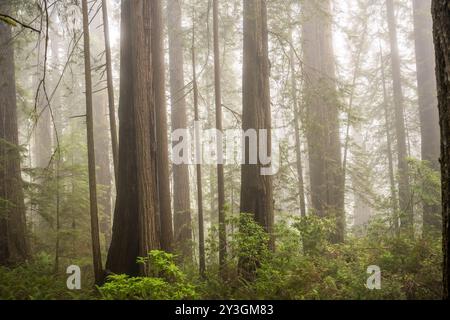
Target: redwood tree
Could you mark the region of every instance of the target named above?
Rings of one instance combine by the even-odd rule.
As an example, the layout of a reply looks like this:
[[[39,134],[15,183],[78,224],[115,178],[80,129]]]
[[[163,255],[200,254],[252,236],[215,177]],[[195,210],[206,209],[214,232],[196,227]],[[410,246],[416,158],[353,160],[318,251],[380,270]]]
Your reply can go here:
[[[393,0],[386,0],[387,16],[391,53],[391,60],[392,76],[394,100],[395,120],[395,127],[397,144],[398,164],[398,190],[400,210],[400,228],[408,233],[412,232],[413,228],[413,208],[408,171],[407,153],[406,132],[404,110],[404,102],[403,89],[401,77],[400,60],[398,47],[397,26],[394,4]]]
[[[89,195],[90,207],[91,229],[93,263],[95,279],[96,284],[100,284],[103,280],[103,270],[100,245],[99,232],[98,210],[97,195],[96,168],[94,139],[93,112],[92,80],[91,71],[90,52],[89,21],[87,0],[82,0],[83,24],[84,50],[85,87],[86,93],[86,117],[87,139],[88,159],[89,181]]]
[[[427,161],[427,163],[433,170],[438,171],[440,167],[439,163],[440,147],[440,142],[439,129],[437,125],[439,117],[438,113],[436,93],[435,60],[433,46],[431,7],[431,0],[413,0],[414,24],[414,32],[417,74],[418,100],[419,108],[421,135],[421,156],[423,161]],[[428,230],[439,229],[440,223],[440,210],[438,205],[433,205],[424,200],[423,207],[423,222],[424,230]]]
[[[450,199],[450,103],[450,40],[450,8],[448,0],[433,0],[432,9],[434,24],[434,37],[436,64],[436,70],[438,98],[439,116],[441,131],[441,161],[442,183],[442,199],[443,231],[443,246],[444,260],[443,269],[444,299],[449,299],[449,284],[450,280],[449,273],[449,236],[450,232],[449,227]]]
[[[167,17],[169,44],[170,87],[171,107],[171,116],[172,132],[178,129],[187,129],[187,121],[185,91],[184,74],[183,43],[183,32],[181,24],[182,13],[181,4],[182,0],[167,0]],[[190,200],[189,174],[188,164],[174,164],[172,168],[173,174],[173,195],[174,201],[173,205],[174,217],[174,239],[177,249],[181,251],[182,257],[189,259],[192,257],[192,234]],[[178,143],[175,140],[174,144]]]
[[[153,87],[155,103],[156,130],[157,158],[157,173],[159,205],[158,208],[160,224],[161,248],[166,251],[172,251],[173,247],[173,236],[172,215],[170,193],[168,150],[167,121],[166,97],[165,92],[165,65],[164,56],[162,6],[162,0],[150,0],[152,19],[152,45]]]
[[[108,254],[106,267],[109,272],[124,273],[131,275],[147,274],[146,265],[138,265],[136,261],[137,257],[146,257],[149,251],[160,248],[160,241],[158,230],[157,203],[158,199],[157,188],[157,151],[155,127],[155,99],[153,91],[148,89],[153,87],[153,62],[151,58],[151,48],[154,40],[151,35],[152,23],[151,5],[150,1],[140,0],[122,0],[121,25],[121,77],[119,111],[120,130],[119,137],[119,175],[111,245]]]
[[[331,240],[335,242],[343,241],[345,225],[343,178],[341,147],[339,135],[339,114],[335,78],[335,65],[332,39],[331,0],[320,0],[318,1],[308,1],[304,3],[302,21],[303,30],[302,35],[305,86],[304,91],[306,110],[306,134],[308,146],[310,175],[311,205],[315,214],[321,217],[332,217],[336,219],[336,231]]]
[[[222,161],[223,159],[223,142],[220,134],[217,137],[217,152],[218,158],[217,171],[218,193],[218,206],[219,236],[219,265],[222,272],[224,267],[226,255],[226,233],[225,210],[225,198],[224,175],[224,169]],[[215,97],[216,129],[220,132],[222,132],[222,115],[221,80],[220,52],[219,47],[219,17],[218,0],[213,0],[213,32],[214,54],[214,77]]]
[[[256,130],[258,139],[263,133],[260,129],[267,130],[268,155],[271,153],[271,115],[269,73],[268,44],[267,11],[265,0],[244,0],[244,7],[243,80],[243,103],[242,126],[243,131]],[[262,165],[259,160],[254,164],[249,163],[251,146],[246,142],[244,149],[245,164],[241,166],[241,189],[240,212],[253,215],[255,221],[261,225],[271,236],[269,246],[274,249],[274,240],[272,234],[274,221],[272,176],[261,174]],[[260,146],[257,142],[258,155]]]
[[[19,150],[16,96],[15,74],[14,53],[13,42],[10,25],[0,21],[0,138],[0,265],[7,265],[19,263],[24,261],[29,257],[30,251],[26,233],[25,213],[24,196],[22,186],[20,158]],[[0,5],[0,12],[9,12],[9,6],[3,2]]]

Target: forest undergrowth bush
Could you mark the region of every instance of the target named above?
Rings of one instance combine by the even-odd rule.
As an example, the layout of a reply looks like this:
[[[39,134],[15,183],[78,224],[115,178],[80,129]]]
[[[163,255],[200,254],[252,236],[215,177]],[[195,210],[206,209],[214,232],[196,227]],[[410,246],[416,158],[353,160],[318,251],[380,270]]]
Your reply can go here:
[[[407,236],[394,236],[385,224],[374,221],[370,224],[364,237],[349,236],[343,244],[332,244],[328,241],[335,225],[332,221],[309,216],[301,219],[294,219],[295,223],[279,222],[276,227],[276,250],[274,254],[263,253],[258,257],[259,263],[254,281],[247,281],[239,277],[237,257],[243,251],[233,251],[242,243],[259,248],[265,233],[259,226],[252,226],[253,234],[235,234],[236,241],[231,241],[227,280],[222,280],[218,275],[217,268],[210,268],[209,277],[201,286],[203,298],[220,299],[374,299],[441,299],[441,274],[442,257],[441,240],[438,235],[412,238]],[[366,286],[368,277],[367,268],[372,265],[380,266],[381,272],[381,290],[369,290]],[[245,252],[253,252],[248,247]],[[250,219],[247,223],[254,224]]]
[[[95,292],[91,286],[82,286],[82,290],[68,290],[66,284],[67,274],[54,273],[54,262],[53,257],[45,253],[41,253],[35,256],[33,260],[13,268],[0,266],[0,300],[65,300],[92,299],[96,297]],[[90,279],[85,280],[90,281]]]
[[[126,300],[130,299],[143,300],[170,300],[193,299],[198,297],[193,284],[189,283],[186,276],[174,262],[174,255],[161,251],[156,250],[149,252],[148,256],[139,258],[137,262],[148,270],[149,274],[147,277],[130,277],[126,275],[109,275],[107,281],[103,286],[99,287],[99,291],[103,299],[113,299]]]
[[[264,230],[246,214],[228,221],[238,227],[230,236],[228,244],[227,269],[224,276],[219,275],[214,253],[216,234],[212,231],[208,244],[209,258],[205,277],[201,279],[195,266],[181,268],[176,262],[175,255],[159,251],[150,251],[147,257],[139,258],[137,262],[148,269],[148,277],[131,277],[124,275],[111,275],[105,284],[95,291],[83,281],[82,290],[67,290],[66,285],[67,275],[54,275],[52,258],[45,254],[38,255],[32,262],[13,268],[0,267],[0,299],[135,299],[139,300],[206,299],[346,299],[440,299],[442,290],[441,267],[442,262],[441,243],[439,235],[429,235],[421,237],[395,236],[386,225],[375,220],[368,226],[364,237],[349,235],[344,244],[331,244],[328,240],[333,230],[333,221],[312,217],[287,219],[276,223],[276,251],[272,254],[267,248],[268,237]],[[381,290],[370,290],[366,287],[367,269],[371,264],[381,268]],[[250,280],[241,274],[242,260],[252,263],[254,277]]]

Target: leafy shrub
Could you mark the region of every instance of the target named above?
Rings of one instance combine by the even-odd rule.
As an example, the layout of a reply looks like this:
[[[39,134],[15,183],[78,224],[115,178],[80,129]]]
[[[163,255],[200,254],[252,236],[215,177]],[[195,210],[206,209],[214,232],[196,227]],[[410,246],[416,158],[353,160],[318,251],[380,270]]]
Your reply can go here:
[[[174,255],[161,251],[155,250],[149,252],[148,257],[140,257],[137,262],[145,266],[150,276],[144,277],[132,277],[125,275],[114,275],[108,276],[108,281],[102,286],[98,288],[102,298],[110,300],[114,299],[123,300],[170,300],[193,299],[197,296],[194,285],[188,282],[186,276],[178,267],[174,262]]]
[[[252,257],[257,256],[259,263],[253,281],[246,281],[236,275],[223,280],[216,273],[210,272],[207,280],[202,287],[202,296],[207,298],[222,299],[322,299],[330,300],[345,299],[440,299],[442,290],[441,275],[441,263],[442,259],[440,238],[429,237],[413,239],[406,236],[391,236],[388,227],[375,221],[368,229],[368,233],[363,237],[355,237],[350,234],[343,244],[330,244],[328,240],[333,230],[333,223],[327,220],[313,217],[277,222],[276,252],[268,254],[258,254],[256,239],[261,239],[259,226],[251,220],[247,220],[246,231],[253,229],[254,233],[242,232],[234,237],[239,240],[234,245],[246,244],[244,251],[238,251],[239,255],[248,254]],[[370,290],[366,287],[367,269],[371,264],[381,267],[381,290]],[[227,264],[229,269],[237,268],[236,262]],[[307,250],[305,250],[305,238],[307,242]]]

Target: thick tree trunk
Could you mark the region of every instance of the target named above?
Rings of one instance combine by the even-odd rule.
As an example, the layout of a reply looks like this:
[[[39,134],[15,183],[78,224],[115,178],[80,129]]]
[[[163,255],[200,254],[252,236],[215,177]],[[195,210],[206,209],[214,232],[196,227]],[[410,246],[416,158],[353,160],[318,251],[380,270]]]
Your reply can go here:
[[[400,214],[400,229],[408,233],[413,233],[413,208],[408,171],[406,133],[404,113],[404,101],[401,76],[400,61],[398,48],[396,20],[393,0],[386,0],[387,14],[391,52],[391,64],[394,95],[395,115],[395,125],[397,142],[398,162],[398,175]]]
[[[173,240],[174,242],[170,190],[169,166],[167,125],[167,114],[165,88],[165,71],[164,48],[162,5],[162,0],[151,1],[152,19],[152,33],[153,85],[155,100],[157,149],[158,183],[159,209],[160,224],[161,248],[170,253],[173,249]]]
[[[310,180],[311,192],[311,206],[317,216],[324,217],[335,217],[337,226],[332,242],[339,242],[344,241],[345,223],[343,177],[341,146],[339,135],[339,115],[335,84],[335,65],[332,40],[331,2],[327,0],[322,1],[309,1],[304,4],[303,23],[304,76],[309,80],[305,82],[305,98],[307,123],[306,127],[309,155]]]
[[[450,280],[449,269],[449,238],[450,232],[449,225],[450,203],[450,57],[450,5],[448,0],[433,0],[432,5],[432,9],[434,24],[434,37],[436,64],[437,87],[440,125],[441,129],[441,161],[442,183],[442,194],[443,236],[443,245],[444,261],[443,268],[444,299],[449,299],[449,284]]]
[[[258,139],[267,139],[267,154],[271,156],[271,115],[269,73],[267,17],[266,0],[244,0],[244,21],[243,86],[243,105],[242,128],[244,132],[248,130],[256,130]],[[241,167],[241,196],[240,209],[241,213],[252,214],[256,222],[260,224],[270,235],[269,247],[274,249],[273,227],[274,221],[272,175],[262,175],[261,170],[263,166],[258,158],[257,164],[250,164],[250,153],[252,149],[247,141],[245,145],[244,154],[245,163]],[[256,150],[259,156],[260,143],[258,141]],[[261,129],[267,130],[265,134]]]
[[[431,0],[413,0],[414,20],[414,32],[417,73],[418,99],[420,115],[421,139],[421,153],[423,161],[427,161],[431,168],[436,171],[440,170],[439,160],[440,150],[440,138],[439,129],[437,125],[439,118],[436,93],[435,60],[433,45],[431,6]],[[423,223],[424,231],[431,230],[439,230],[441,226],[440,209],[438,205],[431,205],[424,200],[423,207]]]
[[[100,245],[99,232],[97,197],[96,168],[94,138],[93,115],[92,90],[92,80],[91,73],[90,50],[89,25],[88,7],[87,0],[82,0],[83,22],[84,46],[85,79],[86,99],[86,118],[87,134],[88,156],[89,180],[90,209],[91,225],[92,248],[95,283],[100,284],[103,280],[103,270]]]
[[[120,131],[119,136],[119,176],[112,239],[106,266],[109,272],[120,273],[125,273],[130,275],[147,274],[146,266],[136,264],[136,257],[147,257],[148,251],[160,248],[160,242],[157,209],[158,198],[157,187],[157,149],[155,128],[156,124],[155,99],[153,91],[148,89],[153,87],[153,68],[151,56],[153,41],[151,34],[152,25],[151,6],[150,2],[142,0],[123,0],[122,5],[121,30],[121,92],[119,106]]]
[[[226,253],[226,232],[225,209],[225,193],[224,178],[223,155],[223,146],[221,136],[220,134],[217,140],[217,158],[218,162],[217,169],[218,193],[218,204],[219,236],[219,266],[222,273],[225,265]],[[216,128],[218,131],[222,132],[222,109],[221,86],[221,71],[220,60],[219,37],[219,17],[218,0],[213,0],[213,25],[214,59],[214,78],[215,94]]]
[[[26,232],[24,196],[22,186],[20,159],[18,140],[18,133],[16,95],[14,53],[13,43],[11,33],[11,27],[0,20],[0,137],[0,265],[9,265],[19,263],[24,261],[29,257],[30,253],[29,245]],[[9,12],[9,6],[1,2],[0,7],[0,12]]]
[[[181,25],[181,19],[182,15],[181,8],[181,0],[168,0],[167,5],[167,17],[169,40],[170,80],[171,108],[171,113],[172,131],[179,129],[187,129],[187,123],[184,74],[183,67],[184,63],[183,54],[183,31]],[[181,164],[172,166],[173,173],[174,223],[174,238],[176,247],[181,253],[183,258],[190,260],[192,257],[192,233],[190,203],[189,178],[189,170],[187,164]],[[174,144],[179,143],[176,140]]]

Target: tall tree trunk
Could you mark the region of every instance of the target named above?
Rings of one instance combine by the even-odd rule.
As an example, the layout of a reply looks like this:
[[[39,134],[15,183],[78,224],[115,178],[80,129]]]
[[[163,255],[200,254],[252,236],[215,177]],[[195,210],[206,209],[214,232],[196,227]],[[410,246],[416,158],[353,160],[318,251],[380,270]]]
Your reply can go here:
[[[404,101],[401,76],[400,61],[399,53],[398,49],[397,32],[394,4],[393,0],[386,0],[387,14],[387,19],[388,23],[391,53],[391,64],[394,95],[395,115],[395,123],[397,143],[398,161],[398,174],[400,214],[401,230],[411,233],[413,232],[413,209],[408,171],[406,133],[404,111]]]
[[[386,80],[384,66],[384,61],[383,54],[380,47],[380,65],[382,78],[383,96],[383,105],[385,121],[386,138],[387,148],[386,152],[388,160],[389,179],[390,183],[391,200],[391,204],[393,212],[392,216],[394,229],[396,234],[398,234],[399,230],[398,203],[396,186],[394,172],[394,165],[392,151],[392,141],[390,124],[389,119],[389,107],[387,90],[386,85]]]
[[[294,120],[295,142],[296,164],[297,173],[298,181],[298,187],[300,207],[300,213],[302,217],[306,217],[306,208],[305,193],[303,173],[303,167],[301,149],[301,134],[300,125],[301,117],[299,104],[297,94],[297,74],[295,69],[294,54],[294,50],[292,42],[292,30],[289,38],[290,38],[291,47],[290,52],[290,61],[291,83],[291,94],[293,103],[294,113]]]
[[[100,284],[103,280],[103,271],[100,246],[97,198],[96,168],[94,138],[93,115],[92,90],[91,64],[90,59],[89,21],[87,0],[82,0],[83,22],[84,44],[85,81],[86,93],[86,119],[87,133],[88,155],[89,179],[90,210],[91,224],[92,249],[95,280],[95,284]]]
[[[153,89],[155,98],[156,120],[157,158],[159,209],[161,236],[161,248],[169,252],[173,250],[173,243],[174,239],[173,234],[172,216],[170,192],[168,143],[166,98],[165,91],[165,72],[164,49],[162,9],[162,0],[151,0],[152,20],[152,41]]]
[[[109,142],[109,134],[107,117],[108,109],[106,96],[103,92],[94,95],[94,104],[96,107],[93,113],[94,120],[95,150],[95,155],[97,171],[97,183],[105,189],[100,194],[98,198],[98,202],[101,207],[103,214],[100,224],[100,229],[105,239],[105,248],[108,249],[111,239],[111,226],[112,206],[111,202],[112,192],[112,174],[110,165]]]
[[[243,82],[243,104],[242,127],[243,131],[256,130],[258,140],[267,139],[267,154],[271,156],[271,115],[269,73],[267,15],[266,0],[244,0],[244,7]],[[241,193],[240,212],[252,214],[256,222],[260,224],[270,235],[269,248],[274,249],[273,227],[274,221],[272,176],[262,174],[263,165],[258,158],[256,165],[250,163],[250,144],[246,140],[244,148],[244,155],[245,163],[241,167]],[[260,154],[261,144],[257,141],[257,154]],[[267,130],[265,134],[261,129]]]
[[[106,66],[107,78],[108,104],[109,110],[110,130],[112,150],[114,168],[116,183],[117,185],[118,173],[117,175],[118,161],[118,144],[116,118],[115,108],[114,91],[112,69],[112,61],[110,43],[110,36],[108,18],[107,0],[102,0],[102,8],[103,24],[105,47]]]
[[[199,252],[199,271],[201,276],[204,277],[206,269],[205,262],[205,254],[204,231],[203,201],[202,178],[201,161],[200,163],[201,155],[201,149],[200,126],[199,122],[198,99],[198,87],[196,71],[195,44],[195,24],[193,24],[192,39],[192,64],[193,80],[194,110],[195,132],[195,153],[197,157],[196,166],[197,197],[198,214]],[[195,15],[193,19],[195,22]]]
[[[437,171],[440,169],[439,161],[440,149],[440,138],[439,129],[437,125],[439,118],[436,93],[435,60],[433,45],[431,6],[431,0],[413,0],[415,49],[417,72],[418,100],[420,115],[421,139],[421,150],[422,160],[427,161],[431,168]],[[424,200],[423,207],[423,223],[424,231],[431,230],[437,230],[441,228],[440,209],[438,205],[431,205]]]
[[[220,133],[217,137],[217,158],[218,162],[217,167],[218,197],[218,207],[219,215],[218,213],[219,227],[219,266],[222,273],[225,265],[226,253],[226,232],[225,209],[225,193],[224,178],[223,155],[222,126],[222,109],[221,86],[221,71],[220,60],[219,37],[219,17],[218,0],[213,0],[213,31],[214,53],[214,76],[215,96],[216,128]]]
[[[54,271],[58,273],[59,267],[60,236],[61,220],[60,209],[61,205],[60,176],[61,154],[60,141],[60,134],[62,126],[61,120],[62,106],[61,107],[62,101],[60,91],[58,87],[54,94],[52,108],[53,112],[53,145],[55,156],[53,163],[54,175],[56,181],[55,208],[56,231]],[[50,40],[51,46],[53,67],[51,80],[53,85],[57,84],[59,76],[59,65],[60,63],[59,52],[61,41],[60,35],[58,34],[57,30],[53,30],[51,39]],[[57,20],[57,13],[55,13],[53,18]],[[48,111],[50,117],[50,106]]]
[[[0,265],[7,265],[19,263],[24,261],[30,256],[30,250],[26,232],[24,197],[22,185],[20,158],[18,142],[18,132],[15,75],[14,52],[13,41],[11,33],[11,26],[5,23],[0,21],[0,73],[2,76],[0,78]],[[0,12],[9,12],[9,6],[3,2],[0,5]]]
[[[94,127],[94,133],[96,169],[97,184],[103,188],[98,195],[98,200],[100,215],[100,232],[103,238],[105,253],[108,250],[111,239],[112,195],[113,176],[114,174],[114,159],[110,158],[110,150],[113,140],[111,133],[111,120],[110,115],[111,111],[110,104],[111,99],[109,90],[111,84],[108,73],[108,65],[111,61],[106,60],[106,91],[103,90],[93,93],[93,104],[95,107],[93,111]],[[109,33],[104,26],[105,22],[105,16],[96,15],[91,22],[91,28],[96,31],[91,33],[90,37],[92,45],[91,52],[91,56],[100,56],[104,52],[106,53],[109,49],[109,44],[106,45],[106,50],[103,46],[109,36],[104,33]],[[102,75],[94,73],[91,81],[95,84],[102,84]],[[114,99],[112,96],[112,101],[114,104]],[[102,7],[104,11],[106,7]],[[112,109],[114,114],[114,106]],[[111,159],[113,163],[111,167]]]
[[[184,74],[183,67],[184,63],[183,52],[183,31],[181,25],[181,20],[182,16],[181,5],[182,0],[168,0],[167,5],[167,17],[169,41],[170,84],[171,104],[171,113],[172,131],[179,129],[187,129],[187,123]],[[174,222],[174,238],[177,249],[181,251],[182,257],[188,260],[192,259],[192,233],[190,203],[189,178],[189,170],[187,164],[174,165],[172,169],[173,173]],[[174,141],[174,145],[179,141]]]
[[[443,277],[444,291],[443,295],[444,299],[449,300],[449,284],[450,280],[449,269],[449,239],[450,231],[449,227],[450,201],[450,107],[450,58],[450,8],[448,0],[433,0],[432,5],[432,9],[434,24],[434,37],[436,64],[436,69],[439,115],[441,131],[441,161],[442,183],[442,204],[443,226],[443,254],[444,252]]]
[[[122,4],[121,29],[121,77],[119,111],[120,130],[119,135],[119,176],[111,245],[108,254],[106,267],[109,272],[124,273],[131,275],[146,275],[148,270],[145,265],[139,265],[135,262],[137,257],[146,257],[149,251],[160,248],[159,228],[158,224],[157,209],[158,196],[157,191],[157,149],[155,127],[155,99],[153,91],[148,89],[153,87],[153,68],[151,54],[154,39],[151,35],[152,24],[151,5],[149,1],[139,0],[123,0]]]
[[[305,97],[307,125],[306,132],[308,144],[311,194],[311,206],[317,216],[324,217],[334,217],[336,221],[336,231],[331,240],[336,243],[344,240],[345,224],[343,177],[341,146],[339,135],[339,114],[335,83],[335,62],[332,41],[331,0],[309,1],[304,5],[302,21],[303,27],[302,37],[304,58],[304,75],[306,79],[304,93]]]

